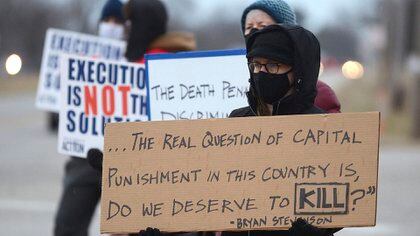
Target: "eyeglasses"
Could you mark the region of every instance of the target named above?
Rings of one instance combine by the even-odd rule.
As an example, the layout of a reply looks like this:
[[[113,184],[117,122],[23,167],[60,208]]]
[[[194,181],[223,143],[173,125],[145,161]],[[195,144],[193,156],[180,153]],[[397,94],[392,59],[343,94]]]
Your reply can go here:
[[[261,71],[264,66],[265,68],[265,69],[268,73],[272,74],[276,74],[285,73],[289,71],[290,71],[289,66],[279,63],[269,63],[263,64],[256,62],[248,62],[248,66],[250,71],[253,73],[257,73]]]

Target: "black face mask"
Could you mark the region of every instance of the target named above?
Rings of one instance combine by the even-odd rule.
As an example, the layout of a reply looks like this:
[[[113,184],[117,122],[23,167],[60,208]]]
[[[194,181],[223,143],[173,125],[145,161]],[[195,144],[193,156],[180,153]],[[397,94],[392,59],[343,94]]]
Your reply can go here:
[[[284,97],[290,89],[291,87],[288,77],[289,72],[282,74],[271,74],[264,72],[257,73],[253,73],[252,78],[255,84],[255,88],[258,94],[263,100],[266,104],[272,104],[278,101]]]

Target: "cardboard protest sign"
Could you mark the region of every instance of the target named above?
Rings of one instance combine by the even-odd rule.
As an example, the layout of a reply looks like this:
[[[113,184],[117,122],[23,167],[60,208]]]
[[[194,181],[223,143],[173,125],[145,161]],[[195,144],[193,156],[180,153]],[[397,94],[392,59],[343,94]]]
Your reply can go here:
[[[92,148],[96,148],[102,151],[103,143],[104,127],[106,123],[115,122],[144,121],[148,120],[147,109],[147,84],[144,65],[130,63],[107,61],[74,56],[62,55],[61,68],[62,87],[58,147],[59,152],[63,154],[81,157],[86,157],[87,152]]]
[[[227,50],[223,51],[189,52],[173,54],[147,55],[146,67],[148,74],[148,80],[150,85],[149,96],[151,109],[150,118],[152,121],[162,120],[198,119],[217,118],[226,118],[234,108],[246,106],[247,102],[246,95],[249,85],[248,81],[249,75],[245,54],[245,50]]]
[[[62,53],[76,55],[112,60],[120,60],[124,58],[126,42],[112,39],[98,37],[96,36],[69,31],[54,29],[48,29],[46,36],[40,73],[36,101],[36,106],[41,109],[55,112],[59,112],[60,102],[59,100],[60,96],[60,58]]]
[[[155,227],[165,232],[276,229],[286,229],[299,217],[318,227],[327,228],[357,226],[375,226],[376,219],[379,133],[379,113],[364,113],[261,117],[180,121],[170,121],[109,124],[106,128],[102,184],[101,215],[101,233],[119,233],[136,232],[147,227]]]

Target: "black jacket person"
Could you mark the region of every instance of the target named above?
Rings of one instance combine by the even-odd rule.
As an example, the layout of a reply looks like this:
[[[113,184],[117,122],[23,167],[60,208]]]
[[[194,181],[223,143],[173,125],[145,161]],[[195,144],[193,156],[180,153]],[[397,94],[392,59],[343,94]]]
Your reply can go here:
[[[146,54],[164,53],[196,50],[196,42],[193,34],[185,32],[167,32],[168,16],[166,8],[163,2],[159,0],[130,0],[124,8],[126,17],[131,24],[131,29],[128,36],[127,45],[126,56],[129,62],[145,63],[144,56]]]
[[[299,26],[273,25],[253,33],[246,38],[247,50],[247,55],[251,75],[250,82],[250,90],[247,95],[248,97],[249,106],[235,110],[231,113],[230,117],[243,117],[248,116],[271,115],[314,114],[323,113],[322,110],[314,106],[314,100],[316,96],[316,84],[318,76],[320,61],[320,46],[318,41],[312,33]],[[331,236],[338,229],[319,229],[309,224],[305,220],[297,219],[289,230],[281,231],[260,231],[222,232],[222,236]],[[149,228],[140,232],[139,236],[151,236],[162,235],[158,229]]]
[[[248,64],[250,69],[250,90],[247,94],[249,106],[234,110],[229,117],[239,117],[269,115],[287,115],[324,113],[325,112],[313,105],[317,93],[316,89],[316,85],[318,78],[320,62],[320,45],[316,37],[309,31],[299,26],[293,25],[272,25],[258,31],[253,32],[246,40]],[[296,236],[330,236],[339,229],[320,229],[313,226],[301,219],[295,221],[290,229],[286,231],[262,231],[240,232],[223,232],[221,236],[245,236],[249,235],[268,236],[274,235],[279,236],[285,235]]]

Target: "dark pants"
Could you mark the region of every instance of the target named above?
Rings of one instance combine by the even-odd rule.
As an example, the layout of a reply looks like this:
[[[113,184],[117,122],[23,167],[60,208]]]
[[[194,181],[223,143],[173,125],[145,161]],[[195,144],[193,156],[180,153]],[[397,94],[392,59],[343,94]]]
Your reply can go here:
[[[55,220],[54,235],[57,236],[84,236],[88,235],[88,229],[97,204],[100,198],[101,192],[101,173],[91,167],[86,159],[71,157],[69,161],[66,164],[65,168],[64,187]]]

